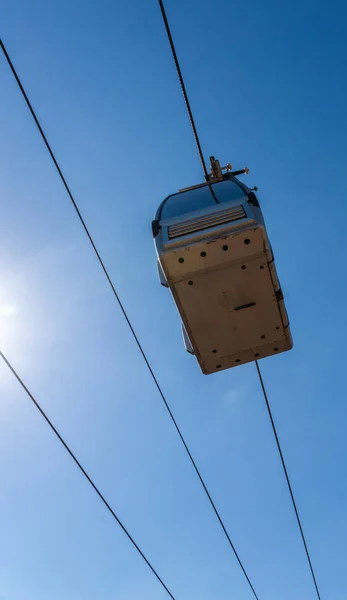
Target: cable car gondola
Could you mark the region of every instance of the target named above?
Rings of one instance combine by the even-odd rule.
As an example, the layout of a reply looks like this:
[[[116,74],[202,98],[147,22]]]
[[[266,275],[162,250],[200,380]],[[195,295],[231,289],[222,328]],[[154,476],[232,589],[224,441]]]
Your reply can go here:
[[[231,165],[221,168],[218,160],[211,156],[211,172],[206,182],[180,191],[167,197],[158,208],[152,227],[157,255],[160,283],[170,289],[183,323],[182,332],[187,351],[195,355],[203,373],[209,374],[289,350],[293,345],[283,295],[276,271],[272,249],[267,234],[262,212],[255,193],[236,177],[243,173],[248,173],[248,169],[232,172]]]

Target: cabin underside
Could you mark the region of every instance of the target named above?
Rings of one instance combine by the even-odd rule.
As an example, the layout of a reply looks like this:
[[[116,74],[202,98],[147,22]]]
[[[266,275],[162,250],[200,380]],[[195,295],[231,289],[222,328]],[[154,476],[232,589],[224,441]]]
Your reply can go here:
[[[206,239],[190,245],[179,248],[167,254],[162,263],[170,288],[202,372],[209,374],[289,350],[292,344],[287,315],[271,252],[264,227],[255,227],[244,231],[235,232],[220,239]]]

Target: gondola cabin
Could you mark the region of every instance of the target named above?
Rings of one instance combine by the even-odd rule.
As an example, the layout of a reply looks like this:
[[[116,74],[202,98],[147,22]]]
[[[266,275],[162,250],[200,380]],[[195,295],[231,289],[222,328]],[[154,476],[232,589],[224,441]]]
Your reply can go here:
[[[168,196],[160,205],[152,225],[158,260],[160,282],[170,289],[183,323],[182,328],[186,349],[195,355],[203,373],[209,374],[292,349],[292,342],[287,314],[279,281],[277,276],[272,249],[267,234],[262,213],[256,195],[230,172],[223,174],[219,171],[219,178],[213,178],[205,183]]]

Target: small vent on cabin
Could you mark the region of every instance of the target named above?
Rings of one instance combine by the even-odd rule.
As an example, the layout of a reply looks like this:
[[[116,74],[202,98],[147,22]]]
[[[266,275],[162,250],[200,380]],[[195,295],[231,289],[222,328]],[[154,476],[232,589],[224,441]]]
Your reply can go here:
[[[243,205],[239,205],[237,206],[192,219],[183,221],[177,224],[169,226],[168,231],[169,239],[173,239],[178,237],[196,232],[202,230],[245,218],[246,214]]]

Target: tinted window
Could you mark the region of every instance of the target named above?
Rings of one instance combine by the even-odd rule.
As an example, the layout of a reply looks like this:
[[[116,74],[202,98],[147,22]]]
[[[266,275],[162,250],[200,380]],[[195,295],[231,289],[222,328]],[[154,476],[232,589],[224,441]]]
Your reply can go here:
[[[244,191],[239,184],[234,181],[227,181],[229,180],[214,184],[212,187],[215,195],[219,203],[227,202],[233,200],[242,200],[246,199],[246,195]]]
[[[208,186],[198,188],[170,196],[167,199],[163,205],[160,219],[164,219],[174,217],[190,212],[218,204],[233,200],[241,200],[246,198],[245,193],[239,185],[234,181],[227,180]]]

